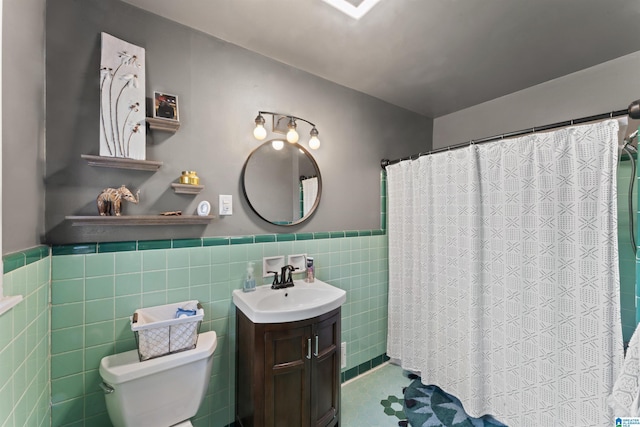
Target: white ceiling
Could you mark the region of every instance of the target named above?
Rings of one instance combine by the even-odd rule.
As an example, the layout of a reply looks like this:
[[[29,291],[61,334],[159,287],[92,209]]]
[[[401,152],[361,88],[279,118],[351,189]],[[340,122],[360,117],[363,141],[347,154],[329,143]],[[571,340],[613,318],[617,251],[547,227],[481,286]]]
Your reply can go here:
[[[430,117],[438,117],[501,96],[640,50],[640,0],[382,0],[360,20],[352,19],[321,0],[123,0],[128,3],[340,84]]]

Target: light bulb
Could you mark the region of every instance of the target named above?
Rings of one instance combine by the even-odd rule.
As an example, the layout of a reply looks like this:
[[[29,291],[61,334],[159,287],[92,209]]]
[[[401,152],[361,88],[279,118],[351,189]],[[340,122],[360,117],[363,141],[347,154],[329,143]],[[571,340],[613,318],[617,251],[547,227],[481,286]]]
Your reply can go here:
[[[319,133],[315,127],[315,125],[310,132],[311,137],[308,144],[311,149],[315,150],[319,148],[320,144],[320,140],[318,139],[318,135]]]
[[[299,136],[295,129],[291,129],[287,132],[286,137],[287,141],[290,143],[294,143],[298,142],[299,138]]]
[[[255,128],[253,132],[254,137],[258,140],[264,140],[267,134],[267,131],[262,124],[258,124]]]
[[[317,136],[312,136],[309,141],[309,147],[314,150],[318,149],[320,146],[320,141]]]
[[[297,126],[294,119],[290,118],[288,125],[288,129],[289,129],[286,135],[286,138],[289,143],[297,143],[299,139],[299,134],[295,131]]]
[[[276,150],[281,150],[284,146],[284,142],[281,140],[276,140],[272,141],[272,147]]]
[[[253,132],[255,138],[259,140],[263,140],[266,137],[267,133],[266,129],[264,127],[265,121],[263,116],[259,113],[255,120],[254,119],[256,126]]]

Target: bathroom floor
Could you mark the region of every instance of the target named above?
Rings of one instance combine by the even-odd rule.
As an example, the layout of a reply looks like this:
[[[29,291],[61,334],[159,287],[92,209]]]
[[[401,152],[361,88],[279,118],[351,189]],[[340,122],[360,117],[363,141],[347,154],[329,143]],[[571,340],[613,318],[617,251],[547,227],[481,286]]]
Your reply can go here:
[[[408,410],[413,424],[402,424],[406,426],[427,426],[441,427],[448,426],[507,427],[491,416],[479,418],[470,418],[465,412],[460,401],[456,398],[433,386],[423,386],[418,379],[409,387],[413,380],[408,377],[410,373],[397,366],[387,362],[372,370],[342,385],[341,427],[399,427],[399,421],[408,420],[403,410],[404,399],[403,389],[408,387],[407,394],[413,403]]]
[[[342,385],[341,427],[397,427],[400,420],[406,419],[402,409],[403,387],[407,387],[411,382],[401,367],[388,363],[386,363]]]

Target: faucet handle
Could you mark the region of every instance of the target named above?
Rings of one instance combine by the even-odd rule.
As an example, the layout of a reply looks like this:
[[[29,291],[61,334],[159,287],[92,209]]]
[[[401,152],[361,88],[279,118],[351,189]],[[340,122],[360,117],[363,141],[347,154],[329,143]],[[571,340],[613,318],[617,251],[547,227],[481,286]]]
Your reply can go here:
[[[272,285],[277,285],[279,283],[278,280],[278,272],[274,271],[267,271],[267,273],[273,273],[274,275],[274,279]]]
[[[290,281],[293,282],[292,273],[296,270],[300,270],[300,268],[298,267],[294,267],[292,266],[289,273]]]

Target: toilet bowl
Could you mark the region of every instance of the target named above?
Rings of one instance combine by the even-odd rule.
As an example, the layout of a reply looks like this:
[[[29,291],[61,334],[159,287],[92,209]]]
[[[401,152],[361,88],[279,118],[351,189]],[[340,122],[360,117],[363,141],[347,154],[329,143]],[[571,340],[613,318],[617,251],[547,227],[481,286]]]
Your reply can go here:
[[[114,427],[184,427],[191,426],[189,419],[194,416],[205,397],[209,382],[214,352],[217,345],[217,337],[214,331],[199,334],[197,348],[140,362],[137,350],[130,351],[105,357],[101,361],[99,371],[103,381],[101,386],[105,392],[105,397],[108,414]]]

